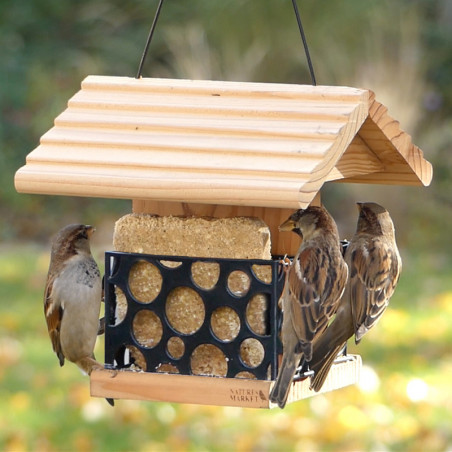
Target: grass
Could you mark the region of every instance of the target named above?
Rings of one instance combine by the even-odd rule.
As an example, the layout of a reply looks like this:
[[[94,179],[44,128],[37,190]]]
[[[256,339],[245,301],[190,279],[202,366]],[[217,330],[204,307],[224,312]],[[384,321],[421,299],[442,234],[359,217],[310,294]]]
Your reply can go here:
[[[0,450],[73,451],[311,451],[387,450],[391,451],[448,450],[452,449],[452,394],[450,390],[450,377],[452,373],[452,284],[449,266],[433,271],[424,259],[405,259],[404,276],[387,312],[379,324],[358,347],[350,344],[350,351],[362,354],[364,365],[362,384],[292,404],[284,410],[260,410],[173,404],[157,402],[118,401],[113,409],[102,399],[89,397],[89,381],[69,362],[61,369],[51,347],[42,310],[42,295],[48,263],[48,250],[33,246],[0,247]],[[97,358],[103,359],[101,340],[96,349]]]

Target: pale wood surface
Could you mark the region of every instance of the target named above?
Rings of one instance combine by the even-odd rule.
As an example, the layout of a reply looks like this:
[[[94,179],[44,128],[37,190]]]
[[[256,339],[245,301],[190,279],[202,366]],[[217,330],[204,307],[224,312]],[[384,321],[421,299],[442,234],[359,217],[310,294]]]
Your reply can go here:
[[[379,183],[419,184],[429,185],[432,173],[431,168],[411,139],[387,113],[386,108],[377,102],[370,91],[344,87],[162,79],[138,79],[123,77],[88,76],[82,83],[82,89],[69,100],[67,109],[55,119],[55,126],[42,136],[40,145],[28,155],[26,165],[16,173],[15,184],[19,192],[177,202],[218,205],[293,209],[307,206],[327,180]]]
[[[109,397],[117,399],[124,399],[158,401],[195,404],[260,408],[268,408],[273,407],[268,398],[273,382],[230,378],[192,376],[124,371],[119,371],[114,377],[110,371],[94,370],[90,377],[91,395],[97,397]],[[309,389],[310,378],[293,383],[288,399],[289,403],[319,394],[341,388],[358,382],[360,371],[362,365],[360,355],[349,355],[349,360],[335,364],[332,368],[321,391],[317,393]]]
[[[341,182],[376,183],[380,184],[417,185],[421,182],[424,186],[428,186],[432,180],[433,172],[432,165],[424,158],[423,153],[417,146],[412,143],[411,136],[402,130],[399,122],[390,116],[386,107],[375,99],[374,93],[370,92],[369,116],[359,131],[358,136],[373,152],[381,163],[383,167],[380,171],[376,171],[363,177],[359,175],[344,178]]]
[[[100,77],[90,76],[82,83],[82,89],[69,101],[67,109],[56,118],[54,127],[42,136],[40,145],[27,157],[27,165],[17,173],[16,182],[18,190],[40,193],[92,196],[260,207],[298,208],[309,204],[367,116],[368,91],[352,88],[230,82],[218,82],[160,79],[136,79],[121,77]]]
[[[359,135],[356,135],[345,152],[325,180],[330,181],[342,180],[352,178],[361,175],[365,178],[369,176],[372,173],[379,173],[384,172],[384,165],[377,157],[373,151],[369,148]]]

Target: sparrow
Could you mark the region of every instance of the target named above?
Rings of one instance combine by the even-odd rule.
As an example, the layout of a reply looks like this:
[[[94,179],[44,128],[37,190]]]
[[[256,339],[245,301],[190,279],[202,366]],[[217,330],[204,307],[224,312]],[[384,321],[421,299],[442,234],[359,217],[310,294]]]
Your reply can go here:
[[[279,228],[280,231],[293,231],[302,237],[302,243],[287,271],[282,295],[279,301],[283,312],[281,335],[283,347],[283,357],[277,379],[270,394],[270,400],[281,408],[285,406],[292,381],[302,357],[308,363],[312,358],[313,349],[312,345],[315,338],[324,331],[330,319],[336,311],[347,280],[348,270],[342,255],[337,227],[334,220],[324,207],[311,206],[294,212]]]
[[[315,372],[311,382],[311,389],[320,390],[335,359],[340,351],[345,347],[347,340],[354,335],[356,345],[360,342],[363,337],[378,321],[386,309],[398,282],[402,267],[402,261],[396,244],[395,233],[393,222],[387,210],[375,202],[358,203],[359,214],[356,232],[345,253],[345,259],[349,269],[349,277],[344,294],[340,302],[335,319],[314,344],[314,353],[310,368]]]
[[[93,226],[80,224],[70,224],[59,231],[52,243],[51,256],[44,295],[44,311],[49,334],[53,348],[59,360],[60,366],[63,366],[66,359],[74,363],[89,376],[94,369],[104,369],[103,365],[96,361],[93,352],[99,328],[99,318],[102,294],[102,284],[99,269],[91,254],[89,241],[95,230]],[[112,406],[113,400],[107,399]]]

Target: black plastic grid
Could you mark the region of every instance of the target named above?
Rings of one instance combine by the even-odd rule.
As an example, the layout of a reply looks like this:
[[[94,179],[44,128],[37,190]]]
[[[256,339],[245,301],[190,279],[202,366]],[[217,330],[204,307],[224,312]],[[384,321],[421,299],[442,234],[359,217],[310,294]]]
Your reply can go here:
[[[259,380],[275,379],[278,371],[278,356],[282,351],[278,333],[281,320],[281,313],[277,305],[285,281],[279,260],[241,260],[235,259],[193,258],[178,256],[150,255],[137,253],[107,252],[105,256],[105,307],[106,311],[105,342],[105,359],[106,367],[122,368],[127,366],[119,358],[127,346],[135,346],[145,358],[148,372],[156,372],[160,364],[170,364],[176,367],[181,375],[191,375],[190,358],[195,348],[201,344],[212,344],[219,348],[227,358],[227,377],[232,378],[240,372],[250,372]],[[183,334],[175,330],[168,321],[165,309],[168,294],[177,287],[187,287],[196,291],[203,301],[205,310],[204,323],[194,334]],[[133,265],[140,261],[145,261],[157,267],[162,277],[162,287],[156,298],[150,303],[143,303],[134,298],[128,284],[129,274]],[[163,335],[158,344],[152,348],[143,347],[135,338],[133,332],[133,318],[140,310],[150,310],[158,316],[163,328]],[[240,320],[240,329],[236,338],[229,342],[219,340],[211,330],[210,318],[214,310],[223,306],[233,308]],[[246,308],[249,300],[256,294],[263,294],[267,297],[268,303],[266,335],[259,335],[250,328],[246,319]],[[219,279],[213,288],[206,290],[197,286],[192,277],[191,265],[196,262],[213,262],[218,264],[220,268]],[[244,363],[240,356],[240,346],[243,340],[253,338],[259,341],[264,349],[264,359],[257,367],[251,368]],[[227,284],[228,276],[234,271],[242,271],[249,277],[250,287],[244,296],[235,295],[229,289]],[[116,303],[115,286],[121,289],[127,299],[127,312],[125,318],[117,326],[115,317]],[[167,341],[175,335],[184,341],[185,353],[180,359],[176,359],[167,352]],[[265,283],[256,276],[252,269],[253,265],[270,266],[272,275],[271,283]],[[181,263],[178,267],[173,268],[163,265],[160,261],[171,261]]]

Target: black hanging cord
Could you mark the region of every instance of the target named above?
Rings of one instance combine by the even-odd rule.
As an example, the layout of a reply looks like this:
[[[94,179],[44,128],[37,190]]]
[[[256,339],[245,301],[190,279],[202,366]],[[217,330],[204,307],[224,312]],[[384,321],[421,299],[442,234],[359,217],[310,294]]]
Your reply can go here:
[[[147,55],[150,43],[152,39],[154,32],[159,16],[164,0],[160,0],[158,5],[157,8],[154,18],[146,43],[141,59],[138,71],[136,77],[138,79],[142,76],[142,71],[145,59]]]
[[[306,56],[311,78],[312,85],[316,86],[316,80],[314,70],[311,59],[307,42],[303,28],[296,0],[292,0],[294,10],[300,33],[304,48]],[[164,0],[159,0],[159,2],[149,34],[146,43],[141,59],[136,77],[138,80],[141,76],[143,67],[148,51],[156,26],[160,13]]]
[[[307,42],[306,39],[301,20],[296,0],[292,0],[292,2],[299,29],[304,48],[305,52],[310,73],[312,85],[316,86],[316,80],[312,63]]]

